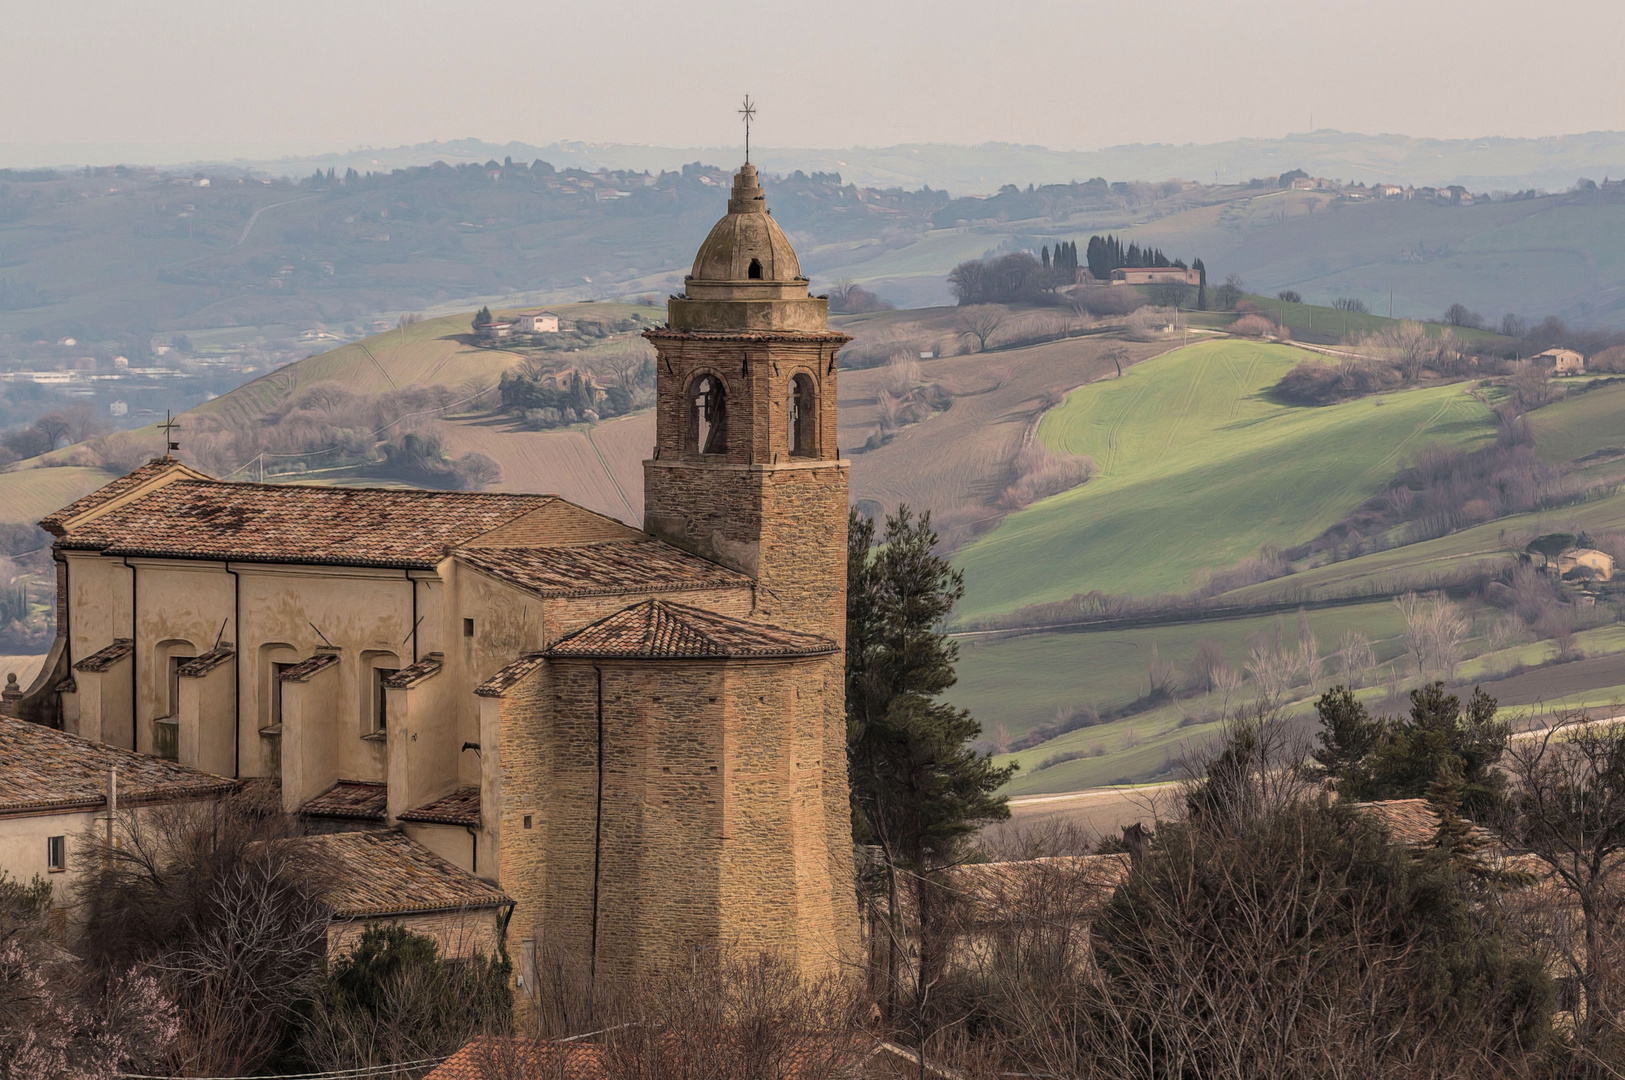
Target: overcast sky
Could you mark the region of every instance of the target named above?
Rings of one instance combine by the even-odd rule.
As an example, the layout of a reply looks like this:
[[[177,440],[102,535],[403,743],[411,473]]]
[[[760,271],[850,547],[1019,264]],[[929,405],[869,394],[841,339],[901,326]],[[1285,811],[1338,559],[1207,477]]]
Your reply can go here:
[[[739,143],[738,98],[748,90],[761,106],[755,138],[764,146],[834,147],[921,142],[1018,142],[1081,150],[1133,142],[1215,142],[1239,136],[1274,137],[1315,127],[1439,137],[1532,136],[1625,128],[1625,86],[1617,54],[1625,36],[1625,4],[1615,0],[1371,0],[1337,5],[1311,0],[996,2],[773,2],[534,0],[5,0],[0,5],[0,145],[184,147],[261,154],[404,144],[472,136],[495,142],[570,140],[717,147]]]

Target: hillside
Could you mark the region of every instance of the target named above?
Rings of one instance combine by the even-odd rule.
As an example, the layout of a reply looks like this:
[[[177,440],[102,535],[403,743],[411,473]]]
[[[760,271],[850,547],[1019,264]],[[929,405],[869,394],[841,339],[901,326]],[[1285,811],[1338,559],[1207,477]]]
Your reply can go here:
[[[1311,539],[1376,492],[1409,457],[1431,443],[1463,445],[1494,435],[1491,412],[1456,383],[1314,409],[1277,404],[1265,392],[1308,353],[1286,346],[1227,341],[1197,344],[1138,366],[1119,378],[1078,389],[1039,426],[1039,439],[1055,450],[1093,457],[1098,473],[1088,484],[1017,513],[959,553],[957,561],[967,574],[967,593],[957,615],[965,622],[1088,591],[1138,595],[1186,592],[1200,585],[1202,571],[1227,567],[1257,554],[1263,546],[1287,547]]]

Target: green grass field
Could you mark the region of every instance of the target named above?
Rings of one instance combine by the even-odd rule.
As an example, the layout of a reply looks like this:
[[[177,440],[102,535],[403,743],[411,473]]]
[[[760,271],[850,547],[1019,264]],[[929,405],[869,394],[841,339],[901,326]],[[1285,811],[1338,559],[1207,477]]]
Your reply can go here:
[[[103,469],[79,467],[30,468],[0,474],[0,522],[33,522],[98,488],[113,478],[113,474]]]
[[[1058,710],[1069,711],[1086,705],[1102,712],[1127,705],[1145,693],[1152,646],[1156,647],[1159,659],[1184,669],[1195,655],[1198,643],[1207,638],[1219,642],[1230,666],[1239,670],[1245,661],[1249,638],[1274,635],[1278,617],[1264,616],[1186,623],[1119,631],[1047,632],[1015,637],[961,638],[960,682],[948,695],[956,704],[970,709],[989,733],[1002,724],[1013,738],[1020,738],[1037,725],[1054,721]],[[1401,617],[1392,603],[1375,602],[1307,612],[1305,617],[1323,652],[1334,650],[1340,637],[1351,628],[1363,631],[1374,641],[1379,657],[1386,659],[1400,651]],[[1296,642],[1297,623],[1294,615],[1279,620],[1284,641]]]
[[[1571,391],[1564,399],[1529,413],[1529,418],[1536,440],[1536,452],[1542,460],[1552,463],[1569,462],[1605,448],[1625,448],[1625,379],[1613,379],[1602,387],[1582,392]],[[1567,389],[1589,381],[1581,379],[1564,379],[1559,383]],[[1609,466],[1616,471],[1623,467],[1616,461]]]
[[[1283,547],[1310,540],[1376,491],[1414,455],[1429,444],[1466,445],[1488,438],[1494,431],[1491,413],[1460,384],[1426,387],[1317,409],[1277,404],[1265,393],[1287,370],[1312,354],[1285,346],[1226,340],[1193,345],[1131,368],[1123,377],[1082,387],[1043,419],[1038,436],[1049,448],[1094,458],[1097,475],[1085,485],[1014,514],[955,556],[968,586],[957,617],[968,621],[1093,590],[1138,595],[1187,591],[1199,585],[1204,570],[1236,564],[1268,544]]]

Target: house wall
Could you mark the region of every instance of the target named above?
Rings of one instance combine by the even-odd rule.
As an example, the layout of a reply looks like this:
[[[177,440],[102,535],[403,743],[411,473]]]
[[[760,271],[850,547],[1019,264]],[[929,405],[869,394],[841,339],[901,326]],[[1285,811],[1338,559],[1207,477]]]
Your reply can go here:
[[[415,842],[464,871],[489,876],[490,867],[479,865],[475,856],[478,833],[471,835],[468,829],[462,826],[416,822],[402,822],[401,830]]]
[[[98,811],[76,811],[63,813],[0,817],[0,866],[11,878],[26,884],[36,875],[50,882],[53,888],[53,906],[61,907],[67,903],[69,892],[90,860],[79,849],[80,838],[86,830],[105,821],[105,813]],[[67,846],[67,866],[63,872],[50,872],[47,868],[47,837],[65,836]]]

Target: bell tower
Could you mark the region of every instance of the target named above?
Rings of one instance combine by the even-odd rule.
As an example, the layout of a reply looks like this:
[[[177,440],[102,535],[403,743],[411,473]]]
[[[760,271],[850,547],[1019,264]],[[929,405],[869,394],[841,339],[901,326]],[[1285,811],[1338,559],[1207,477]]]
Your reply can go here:
[[[747,162],[735,176],[727,210],[700,247],[682,294],[669,299],[667,326],[644,332],[657,351],[657,418],[655,455],[645,462],[645,529],[671,543],[736,569],[757,579],[756,617],[782,627],[823,635],[844,644],[849,464],[838,456],[836,424],[837,350],[851,338],[827,327],[827,299],[810,296],[796,254],[768,209],[754,167]]]

